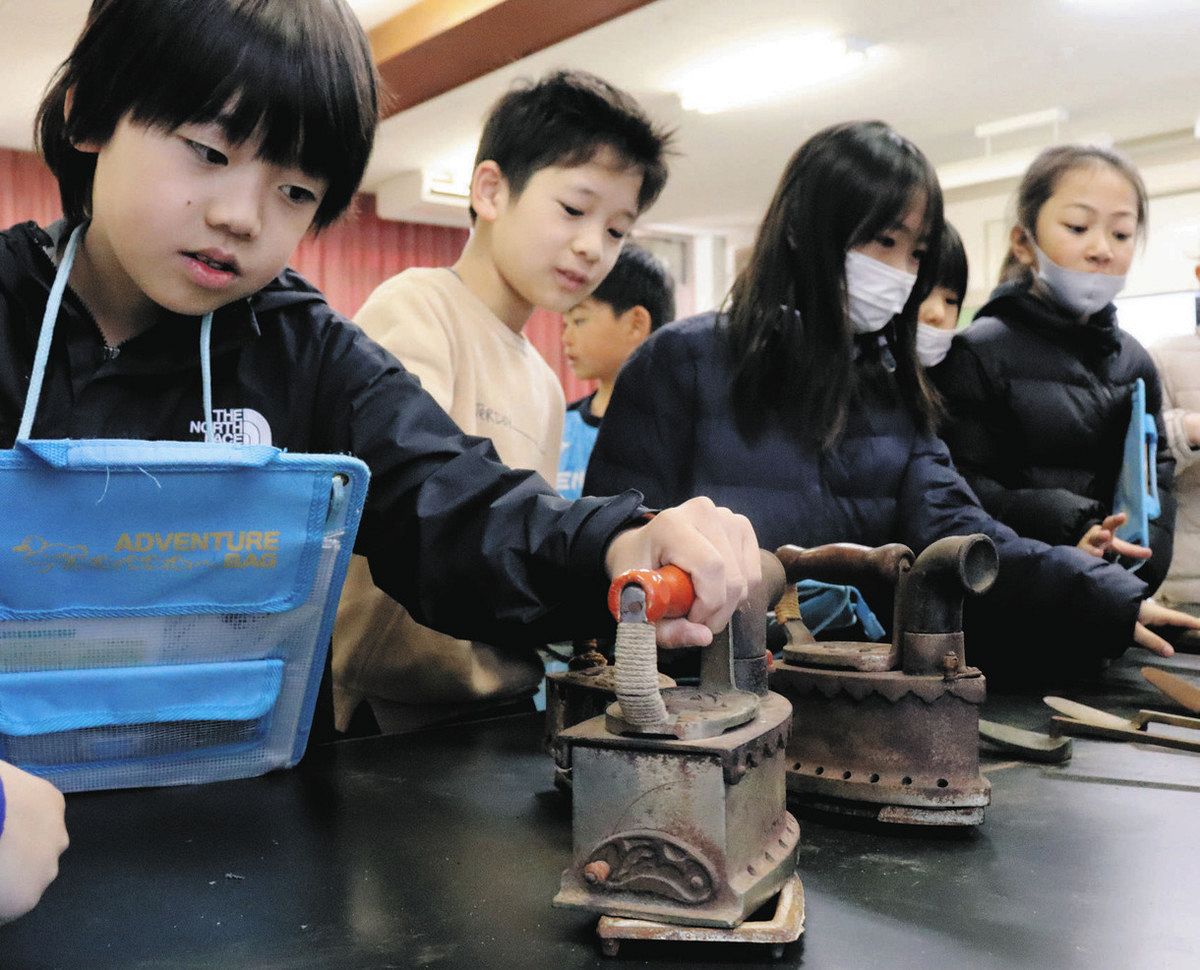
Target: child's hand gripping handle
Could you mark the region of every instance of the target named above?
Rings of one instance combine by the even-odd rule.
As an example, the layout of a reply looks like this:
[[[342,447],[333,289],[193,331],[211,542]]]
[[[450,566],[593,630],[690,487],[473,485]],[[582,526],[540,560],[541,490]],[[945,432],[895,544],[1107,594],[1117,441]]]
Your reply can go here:
[[[693,604],[694,590],[689,576],[676,566],[668,565],[656,570],[644,569],[628,570],[618,575],[610,585],[608,607],[618,621],[615,650],[615,673],[617,698],[625,721],[639,727],[649,727],[666,721],[668,716],[658,685],[657,654],[654,622],[660,619],[686,616]]]

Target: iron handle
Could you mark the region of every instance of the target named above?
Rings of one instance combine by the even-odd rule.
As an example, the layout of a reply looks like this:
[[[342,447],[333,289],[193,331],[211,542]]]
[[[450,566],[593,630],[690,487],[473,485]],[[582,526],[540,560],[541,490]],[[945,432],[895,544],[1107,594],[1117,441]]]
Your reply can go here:
[[[851,543],[833,543],[809,548],[792,545],[785,545],[776,550],[775,554],[782,564],[789,582],[811,579],[838,584],[856,585],[865,580],[877,580],[894,586],[900,573],[912,564],[914,557],[909,547],[894,543],[875,548]]]
[[[608,593],[608,608],[616,620],[621,621],[621,600],[623,591],[630,585],[638,586],[643,590],[645,601],[645,622],[653,623],[660,619],[686,616],[691,609],[695,596],[693,585],[688,574],[675,565],[666,565],[656,569],[633,569],[624,571],[613,580]]]

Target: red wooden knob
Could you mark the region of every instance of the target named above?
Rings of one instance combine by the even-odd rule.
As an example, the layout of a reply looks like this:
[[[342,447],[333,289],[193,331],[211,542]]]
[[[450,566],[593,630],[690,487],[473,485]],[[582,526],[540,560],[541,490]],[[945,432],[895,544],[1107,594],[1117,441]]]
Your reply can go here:
[[[694,589],[688,574],[675,565],[667,565],[657,569],[638,569],[628,570],[618,575],[611,584],[608,596],[608,606],[615,619],[620,619],[620,594],[629,584],[641,585],[646,597],[646,620],[652,623],[660,619],[686,616],[690,610],[695,597]]]

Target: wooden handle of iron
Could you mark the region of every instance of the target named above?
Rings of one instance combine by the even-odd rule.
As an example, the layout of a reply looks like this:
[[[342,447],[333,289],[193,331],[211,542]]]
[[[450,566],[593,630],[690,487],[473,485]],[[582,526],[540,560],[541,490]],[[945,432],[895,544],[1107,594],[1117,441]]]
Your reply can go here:
[[[832,583],[854,585],[865,580],[878,580],[894,585],[900,572],[914,562],[914,555],[906,545],[894,543],[875,548],[849,543],[834,543],[810,548],[788,545],[780,547],[775,554],[783,566],[789,583],[809,579]]]
[[[624,571],[613,580],[608,593],[608,607],[615,619],[620,620],[620,597],[623,590],[631,584],[639,585],[645,593],[647,622],[653,623],[660,619],[687,616],[696,597],[689,575],[677,566],[667,565],[656,569],[633,569]]]

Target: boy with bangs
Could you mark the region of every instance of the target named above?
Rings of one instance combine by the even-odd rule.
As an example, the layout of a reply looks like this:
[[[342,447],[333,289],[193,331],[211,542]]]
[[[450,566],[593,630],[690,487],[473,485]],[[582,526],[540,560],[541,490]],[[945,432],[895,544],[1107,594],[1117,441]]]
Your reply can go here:
[[[503,466],[487,441],[464,435],[400,363],[327,305],[320,293],[284,265],[305,232],[327,226],[346,208],[363,174],[377,119],[376,81],[367,40],[344,0],[94,0],[83,34],[51,83],[38,114],[38,144],[59,183],[66,218],[45,230],[29,222],[0,233],[0,447],[12,448],[29,385],[40,324],[53,282],[66,285],[31,435],[36,438],[203,439],[198,317],[212,312],[212,402],[227,441],[252,441],[304,452],[357,455],[373,474],[356,544],[380,587],[429,624],[502,643],[549,639],[605,624],[604,597],[607,573],[672,561],[692,574],[698,596],[690,615],[660,630],[665,643],[706,642],[725,623],[755,575],[756,547],[748,523],[705,500],[647,518],[637,493],[566,504],[533,473]],[[66,277],[58,272],[68,235],[78,239],[77,259]]]
[[[565,401],[557,376],[521,332],[535,306],[562,313],[586,298],[608,275],[636,218],[658,197],[667,176],[664,157],[669,136],[655,127],[632,98],[599,78],[581,71],[555,71],[536,83],[518,85],[495,104],[481,134],[471,186],[472,235],[453,267],[409,269],[378,286],[354,320],[405,365],[465,432],[491,438],[503,462],[533,470],[552,483],[557,475]],[[544,675],[532,638],[518,649],[456,639],[425,628],[376,586],[363,558],[353,559],[339,610],[333,649],[334,697],[338,726],[345,728],[364,697],[384,731],[394,731],[513,704],[527,704]]]
[[[597,381],[596,391],[570,404],[566,410],[556,486],[560,494],[569,499],[580,498],[590,455],[622,364],[651,333],[675,318],[674,281],[664,264],[650,252],[630,243],[623,249],[612,271],[592,294],[564,314],[562,335],[563,347],[569,363],[577,378]]]

